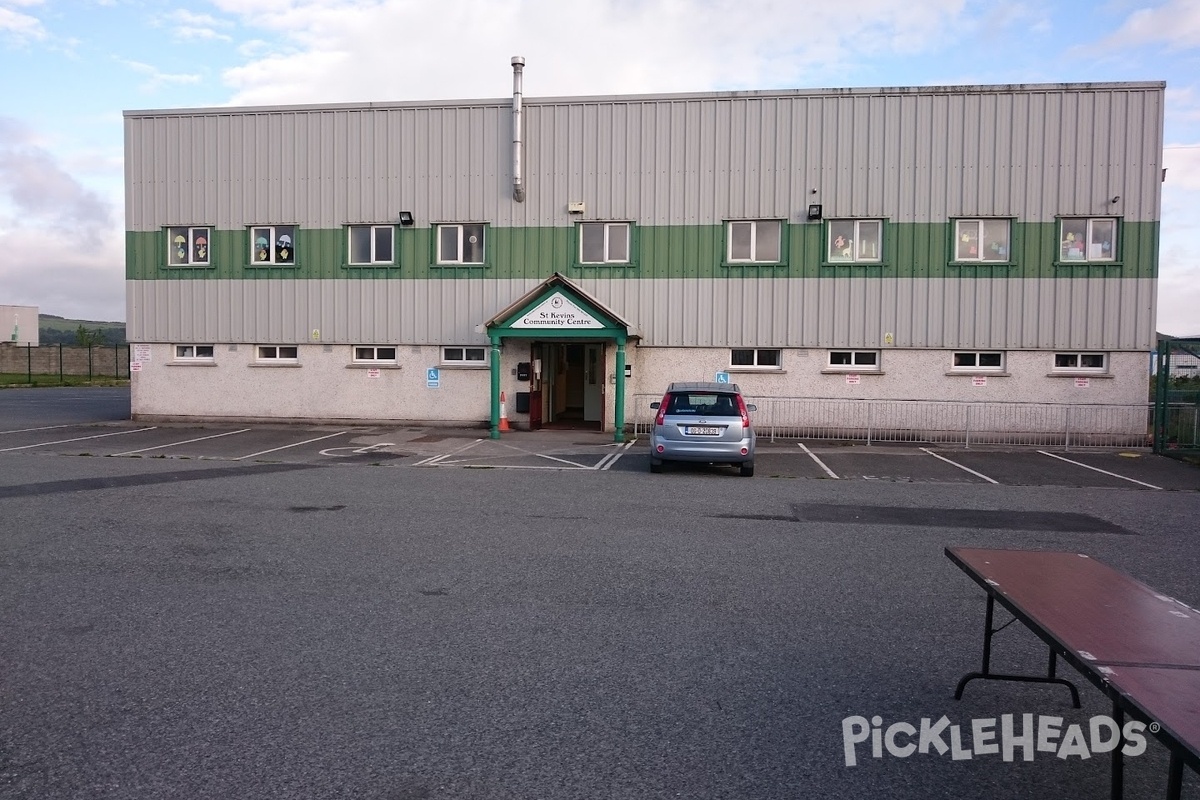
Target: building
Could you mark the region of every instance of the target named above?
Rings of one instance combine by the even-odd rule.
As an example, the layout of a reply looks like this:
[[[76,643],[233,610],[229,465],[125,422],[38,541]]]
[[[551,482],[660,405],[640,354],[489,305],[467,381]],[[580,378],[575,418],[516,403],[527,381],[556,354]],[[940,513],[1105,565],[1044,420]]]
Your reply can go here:
[[[751,397],[1145,404],[1146,354],[1154,346],[1164,84],[1160,82],[851,89],[524,99],[514,58],[514,97],[502,100],[126,111],[128,334],[134,348],[133,413],[139,419],[403,420],[498,425],[501,392],[514,426],[578,422],[622,433],[634,398],[660,392],[672,380],[734,379]]]
[[[39,308],[35,306],[0,305],[0,322],[3,326],[4,336],[0,341],[21,345],[37,347],[39,343]]]

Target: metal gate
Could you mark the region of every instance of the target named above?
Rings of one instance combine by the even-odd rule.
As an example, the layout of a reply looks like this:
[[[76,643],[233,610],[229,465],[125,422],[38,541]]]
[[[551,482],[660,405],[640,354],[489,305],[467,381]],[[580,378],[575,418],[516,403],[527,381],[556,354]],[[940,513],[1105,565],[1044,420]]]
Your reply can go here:
[[[1200,457],[1200,339],[1171,339],[1163,338],[1159,340],[1155,363],[1154,452],[1179,457]]]

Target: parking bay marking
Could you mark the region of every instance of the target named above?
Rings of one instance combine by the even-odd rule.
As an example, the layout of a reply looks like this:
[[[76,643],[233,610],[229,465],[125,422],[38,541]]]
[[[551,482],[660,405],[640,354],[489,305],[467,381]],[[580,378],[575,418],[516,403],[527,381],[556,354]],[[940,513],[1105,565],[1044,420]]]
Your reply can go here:
[[[368,454],[380,451],[388,447],[394,446],[394,443],[378,443],[361,447],[348,446],[328,448],[320,451],[320,455],[331,457],[350,457],[356,455]],[[333,452],[343,450],[348,450],[352,452],[345,454]]]
[[[341,431],[332,434],[307,440],[246,455],[232,460],[243,460],[267,454],[324,440],[347,433],[347,431]]]
[[[597,470],[606,471],[623,455],[636,443],[637,439],[634,438],[612,453],[608,454],[591,469]]]
[[[1147,487],[1151,489],[1162,490],[1162,487],[1140,481],[1095,467],[1076,461],[1062,457],[1046,451],[1038,450],[1037,452],[1047,456],[1091,470]]]
[[[87,427],[86,423],[81,424],[68,424],[49,426],[39,427],[24,429],[0,431],[0,435],[6,434],[17,433],[32,432],[73,427]]]
[[[928,448],[922,447],[920,450],[945,462],[976,476],[990,483],[999,485],[998,481],[972,469],[940,455]]]
[[[171,443],[113,454],[114,457],[126,456],[161,449],[203,441],[246,432],[252,429],[241,429],[203,437],[196,438],[184,441]]]
[[[157,426],[109,433],[63,440],[0,449],[0,452],[5,452],[28,449],[87,440],[147,431],[157,429]]]
[[[473,447],[484,441],[481,437],[468,444],[446,453],[428,457],[415,463],[414,466],[433,466],[443,460]]]
[[[832,479],[840,479],[838,475],[835,473],[818,457],[803,443],[798,443],[800,448],[826,472]]]

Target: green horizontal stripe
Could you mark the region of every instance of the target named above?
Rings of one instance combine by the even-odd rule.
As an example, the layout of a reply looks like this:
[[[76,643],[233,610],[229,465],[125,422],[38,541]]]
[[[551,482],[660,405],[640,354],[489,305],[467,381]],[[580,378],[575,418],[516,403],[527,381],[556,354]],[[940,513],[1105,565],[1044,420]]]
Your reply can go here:
[[[634,226],[631,245],[633,264],[595,266],[578,264],[575,227],[487,228],[485,265],[435,266],[433,228],[396,228],[396,265],[381,267],[349,267],[347,236],[344,229],[296,229],[296,265],[287,267],[251,266],[248,230],[212,230],[209,268],[167,268],[167,238],[165,232],[126,233],[128,280],[407,278],[423,279],[508,278],[542,280],[559,271],[571,277],[674,278],[785,277],[1012,278],[1074,278],[1078,277],[1157,278],[1158,222],[1126,222],[1120,227],[1119,263],[1107,265],[1058,265],[1058,223],[1014,223],[1012,238],[1013,262],[1008,265],[957,265],[950,263],[953,224],[885,224],[882,264],[872,265],[831,265],[824,263],[825,224],[788,224],[784,237],[784,263],[770,266],[725,264],[725,228],[720,225],[674,226]]]

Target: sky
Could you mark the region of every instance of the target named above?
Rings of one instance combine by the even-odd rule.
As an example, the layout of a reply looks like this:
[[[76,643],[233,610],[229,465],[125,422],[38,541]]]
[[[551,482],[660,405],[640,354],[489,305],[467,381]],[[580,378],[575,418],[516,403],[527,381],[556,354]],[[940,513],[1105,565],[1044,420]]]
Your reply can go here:
[[[90,320],[124,321],[123,111],[135,109],[335,102],[500,98],[512,94],[511,56],[525,56],[525,97],[720,90],[1166,80],[1167,84],[1158,331],[1200,337],[1200,233],[1200,0],[495,0],[220,0],[174,3],[151,0],[0,0],[0,304],[37,305],[43,313]]]

